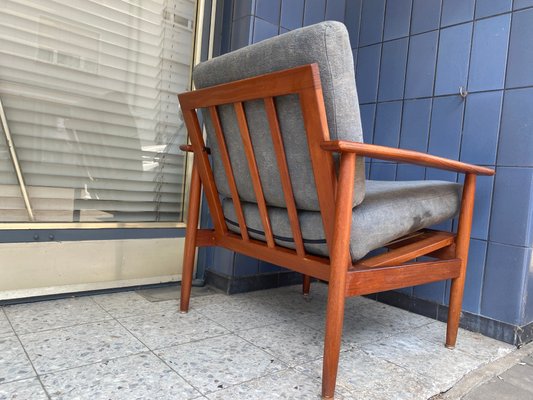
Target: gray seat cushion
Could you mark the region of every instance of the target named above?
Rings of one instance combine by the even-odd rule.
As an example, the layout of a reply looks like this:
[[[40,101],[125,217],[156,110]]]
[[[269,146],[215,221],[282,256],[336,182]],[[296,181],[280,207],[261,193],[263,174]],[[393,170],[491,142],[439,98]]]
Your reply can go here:
[[[353,209],[350,248],[353,261],[363,258],[368,252],[402,236],[455,217],[459,211],[462,185],[443,181],[369,181],[366,186],[366,194],[363,203]],[[323,229],[320,212],[299,211],[299,219],[306,250],[314,255],[329,256]],[[276,242],[280,247],[295,248],[286,208],[269,207],[269,214]],[[257,206],[253,203],[243,203],[243,209],[250,236],[255,239],[264,240],[264,234]],[[240,232],[231,199],[225,199],[222,204],[228,227],[231,231]]]
[[[347,30],[343,24],[330,21],[295,30],[204,62],[195,67],[193,77],[196,87],[203,88],[317,62],[319,68],[330,138],[362,142],[362,131],[354,73],[353,58]],[[299,100],[296,95],[276,97],[279,122],[285,148],[297,209],[320,211]],[[249,101],[244,104],[251,137],[267,204],[271,206],[286,207],[268,123],[262,101]],[[248,202],[256,202],[242,143],[232,105],[222,105],[218,109],[240,198]],[[206,125],[208,143],[211,148],[213,172],[219,193],[225,197],[231,197],[210,117],[205,111],[203,115]],[[364,158],[358,158],[354,196],[354,206],[362,201],[364,194]]]

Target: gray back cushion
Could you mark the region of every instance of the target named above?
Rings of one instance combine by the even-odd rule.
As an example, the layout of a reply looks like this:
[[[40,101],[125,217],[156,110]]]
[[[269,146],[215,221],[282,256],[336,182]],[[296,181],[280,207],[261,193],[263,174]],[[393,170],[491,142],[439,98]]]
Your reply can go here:
[[[195,67],[193,77],[196,88],[203,88],[308,64],[317,63],[319,67],[330,138],[362,142],[362,130],[355,82],[352,52],[346,27],[342,23],[328,21],[296,30],[258,43],[204,62]],[[299,101],[296,95],[276,97],[277,112],[284,143],[297,209],[319,211],[319,206]],[[285,203],[269,127],[262,100],[245,102],[244,106],[266,201],[269,206],[285,207]],[[218,108],[240,198],[248,202],[256,202],[233,106],[225,105]],[[231,196],[209,113],[204,112],[208,142],[211,149],[214,176],[219,193],[225,197]],[[353,206],[359,204],[364,199],[364,162],[360,157],[357,167]]]

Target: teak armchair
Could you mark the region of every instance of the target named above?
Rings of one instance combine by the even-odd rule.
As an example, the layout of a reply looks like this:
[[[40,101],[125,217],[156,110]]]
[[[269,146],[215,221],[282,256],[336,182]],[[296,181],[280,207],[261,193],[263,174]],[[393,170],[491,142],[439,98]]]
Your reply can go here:
[[[219,246],[296,271],[304,275],[303,293],[309,293],[311,277],[329,282],[324,352],[322,397],[334,397],[342,330],[345,298],[448,279],[452,279],[446,340],[446,347],[455,347],[461,310],[474,202],[476,175],[493,175],[493,170],[416,152],[362,143],[361,127],[350,46],[346,30],[341,23],[327,22],[294,31],[203,63],[196,67],[194,77],[198,90],[178,95],[191,144],[182,146],[182,150],[194,152],[182,280],[181,311],[188,312],[194,260],[196,247]],[[458,184],[438,181],[392,182],[365,181],[363,157],[413,164],[466,174],[463,188]],[[204,191],[215,229],[198,229],[201,186]],[[457,234],[432,230],[427,227],[454,217],[460,215]],[[209,146],[205,144],[198,113],[201,109]],[[364,258],[370,251],[382,247],[388,248],[387,252]],[[414,262],[420,256],[433,257],[432,261]]]

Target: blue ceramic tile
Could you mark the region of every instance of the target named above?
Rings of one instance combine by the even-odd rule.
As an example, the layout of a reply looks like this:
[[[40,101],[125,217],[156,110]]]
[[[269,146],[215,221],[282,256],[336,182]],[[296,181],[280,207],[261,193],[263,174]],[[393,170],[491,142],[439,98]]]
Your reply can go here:
[[[531,67],[533,64],[533,9],[529,9],[520,11],[514,13],[511,31],[511,38],[509,46],[509,56],[506,83],[507,88],[533,85],[533,76]]]
[[[410,40],[405,91],[405,98],[412,98],[432,96],[434,87],[435,69],[437,54],[438,31],[432,31],[419,35],[411,36]]]
[[[254,43],[273,37],[278,35],[279,26],[266,21],[259,18],[254,18],[253,42]]]
[[[461,160],[470,163],[488,165],[495,165],[496,161],[496,153],[498,142],[503,91],[497,91],[495,92],[473,93],[468,95],[466,105],[461,150]]]
[[[281,17],[281,26],[291,30],[296,29],[302,27],[303,22],[304,8],[304,0],[282,0]]]
[[[474,12],[474,8],[475,0],[443,0],[442,13],[441,26],[447,26],[469,21],[473,21]]]
[[[491,216],[490,237],[491,241],[518,246],[531,246],[533,242],[533,168],[512,168],[498,167],[495,175],[494,196]]]
[[[439,304],[444,304],[444,295],[446,283],[445,281],[439,281],[423,285],[415,286],[413,289],[413,293],[414,297],[431,301],[436,302]]]
[[[431,121],[431,126],[428,150],[432,154],[448,158],[455,160],[459,159],[459,152],[462,126],[463,116],[464,100],[458,96],[447,96],[449,97],[434,98],[433,103],[433,107]]]
[[[383,43],[382,57],[379,80],[379,93],[378,95],[379,101],[399,100],[403,98],[408,42],[408,38],[403,38]]]
[[[346,4],[345,3],[346,0],[337,0],[333,1],[329,0],[326,4],[326,8],[325,17],[326,20],[333,20],[342,22],[344,21],[345,9]],[[350,1],[352,0],[347,0]]]
[[[255,0],[239,0],[234,2],[234,4],[233,19],[236,20],[245,16],[249,16],[253,14],[255,6]]]
[[[376,118],[374,134],[374,144],[393,147],[397,148],[399,145],[400,127],[402,111],[402,101],[395,101],[397,102],[378,103],[376,111]]]
[[[374,123],[376,104],[366,104],[361,106],[360,105],[360,110],[363,132],[363,139],[365,143],[372,144],[373,142],[374,127]]]
[[[372,161],[370,171],[370,179],[374,180],[391,181],[395,181],[396,171],[396,165],[391,163]]]
[[[236,253],[221,247],[216,247],[214,251],[213,258],[213,265],[208,265],[208,269],[227,276],[231,276],[233,273],[234,257]]]
[[[425,180],[425,168],[420,166],[407,164],[398,164],[397,171],[396,180],[400,181]]]
[[[387,1],[385,17],[384,40],[389,40],[407,36],[409,35],[411,15],[412,0],[397,0],[395,1]]]
[[[378,83],[379,69],[381,54],[381,44],[359,48],[356,72],[356,79],[359,101],[361,103],[367,103],[376,102],[377,97]]]
[[[528,255],[528,249],[520,247],[510,246],[497,243],[489,243],[484,279],[481,307],[481,314],[487,317],[512,324],[517,324],[521,322],[520,316],[522,307],[525,271],[527,267]]]
[[[469,62],[472,27],[473,23],[468,23],[440,30],[440,41],[438,53],[437,72],[435,87],[435,95],[454,94],[459,93],[459,87],[467,87],[467,81]]]
[[[246,276],[257,275],[259,267],[259,262],[258,260],[239,253],[235,253],[234,268],[233,276],[241,277],[242,276]]]
[[[509,90],[505,92],[503,105],[502,122],[499,145],[497,163],[504,166],[533,166],[533,135],[532,131],[533,123],[533,88]]]
[[[312,25],[319,22],[324,21],[325,13],[326,0],[305,0],[304,22],[304,26]]]
[[[385,10],[385,0],[363,0],[362,8],[361,23],[359,42],[359,46],[364,46],[380,42],[382,41],[383,29]]]
[[[280,16],[281,0],[256,0],[255,16],[277,25],[278,25],[280,20]]]
[[[280,25],[279,30],[279,34],[281,34],[289,32],[291,30],[281,27]]]
[[[369,159],[365,159],[365,178],[368,179],[366,180],[370,179],[370,161],[366,161]]]
[[[344,22],[349,32],[350,40],[352,48],[358,47],[359,43],[359,32],[361,13],[362,0],[348,0],[346,4],[346,8]]]
[[[259,261],[259,272],[260,274],[265,273],[281,272],[282,268],[273,264],[267,262],[261,261]]]
[[[288,29],[296,29],[301,27],[303,22],[304,14],[304,0],[282,0],[281,5],[281,26]]]
[[[528,276],[527,296],[526,300],[524,318],[521,324],[523,326],[533,322],[533,268],[529,268]],[[533,249],[530,248],[528,252],[528,261],[526,261],[526,265],[533,265]]]
[[[357,61],[358,49],[354,48],[356,49],[352,49],[352,54],[354,66],[354,70],[356,65],[357,65]]]
[[[441,5],[441,0],[413,0],[413,5],[411,29],[411,34],[415,34],[432,30],[438,29],[440,25]]]
[[[475,18],[479,18],[486,17],[510,11],[512,7],[512,0],[477,0],[475,10]]]
[[[431,111],[431,99],[419,99],[417,100],[408,100],[404,101],[401,133],[400,140],[400,147],[403,149],[407,149],[426,152],[428,147],[428,143]]]
[[[492,195],[494,183],[494,177],[488,176],[477,176],[476,183],[475,204],[473,218],[471,237],[476,239],[487,240],[489,233],[489,225],[492,199]],[[462,174],[461,177],[465,177]]]
[[[476,314],[480,314],[481,297],[487,247],[487,242],[479,240],[471,239],[470,244],[465,284],[465,288],[463,300],[463,310]]]
[[[248,45],[252,42],[253,24],[253,17],[247,16],[234,21],[233,23],[231,43],[231,47],[232,51],[244,47]]]
[[[511,14],[505,14],[500,16],[480,20],[475,22],[469,76],[468,89],[470,92],[475,91],[499,89],[503,89],[505,82],[505,72],[507,60],[507,49],[508,45]]]
[[[426,180],[438,180],[450,182],[457,182],[458,177],[457,173],[445,170],[433,168],[426,168]]]
[[[533,5],[533,0],[514,0],[513,9],[516,10],[528,7],[532,7]]]

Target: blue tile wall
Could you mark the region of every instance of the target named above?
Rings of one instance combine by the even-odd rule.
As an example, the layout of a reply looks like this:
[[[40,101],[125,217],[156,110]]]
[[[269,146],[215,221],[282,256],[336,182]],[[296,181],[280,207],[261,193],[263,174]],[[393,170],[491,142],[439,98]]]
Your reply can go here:
[[[495,165],[499,134],[501,112],[503,97],[503,91],[495,91],[469,94],[467,98],[462,139],[461,152],[461,161],[477,164],[488,165]]]
[[[475,17],[477,18],[481,18],[490,16],[510,11],[512,8],[512,0],[476,0]]]
[[[460,86],[467,88],[467,84],[472,28],[473,23],[467,23],[443,29],[440,31],[440,41],[439,45],[435,89],[435,95],[455,94],[459,93]]]
[[[533,75],[531,72],[531,65],[533,65],[533,9],[526,9],[526,10],[514,12],[511,33],[511,37],[509,47],[509,56],[506,85],[507,88],[527,86],[533,85]]]
[[[495,179],[494,196],[491,217],[490,240],[495,242],[519,246],[531,247],[533,240],[533,222],[531,205],[533,204],[533,168],[498,167]]]
[[[507,60],[507,51],[511,18],[510,14],[504,14],[499,16],[480,20],[475,22],[474,29],[468,86],[468,91],[477,91],[499,89],[503,89],[505,82],[505,72]]]
[[[305,0],[304,17],[304,24],[305,26],[309,25],[323,21],[325,16],[325,12],[326,0]]]
[[[384,40],[389,40],[409,36],[411,17],[412,0],[397,0],[395,1],[388,1],[386,5],[384,33]]]
[[[475,0],[443,0],[441,22],[441,26],[447,26],[469,21],[473,20]]]
[[[282,0],[281,17],[281,26],[287,29],[291,30],[296,29],[302,26],[303,22],[304,8],[304,0]]]
[[[441,7],[441,0],[413,0],[413,4],[411,28],[411,34],[415,34],[438,29],[440,25]]]
[[[511,166],[533,166],[533,136],[532,132],[533,120],[533,88],[507,90],[504,97],[501,130],[499,144],[499,148],[497,161],[498,165]]]
[[[429,97],[433,95],[434,82],[435,76],[435,67],[437,55],[438,39],[438,30],[429,32],[413,36],[410,39],[405,92],[405,98]]]
[[[376,43],[382,41],[383,33],[385,10],[385,4],[386,0],[363,0],[360,31],[359,42],[359,46],[364,46]]]
[[[407,58],[408,38],[403,38],[383,43],[378,98],[379,101],[383,101],[398,100],[403,98],[405,81],[405,74]]]
[[[489,243],[485,268],[481,306],[481,314],[500,321],[504,321],[515,324],[524,324],[522,316],[523,291],[525,280],[525,275],[524,270],[526,270],[529,257],[530,250],[526,248],[506,245],[498,243]]]
[[[467,162],[497,167],[496,177],[478,177],[464,305],[464,310],[502,321],[524,325],[533,320],[533,270],[529,270],[533,241],[533,112],[533,0],[322,0],[224,0],[221,51],[235,49],[280,33],[327,19],[345,21],[353,50],[364,137],[365,142],[424,151]],[[366,159],[367,178],[392,180],[435,179],[463,182],[463,176],[452,172]],[[235,255],[223,250],[211,249],[202,253],[201,260],[222,274],[240,276],[255,274],[278,273],[283,270],[274,265]],[[446,304],[450,285],[437,283],[404,289],[404,293]],[[439,229],[457,230],[457,221],[440,224]],[[465,100],[459,96],[459,86],[469,89]]]

